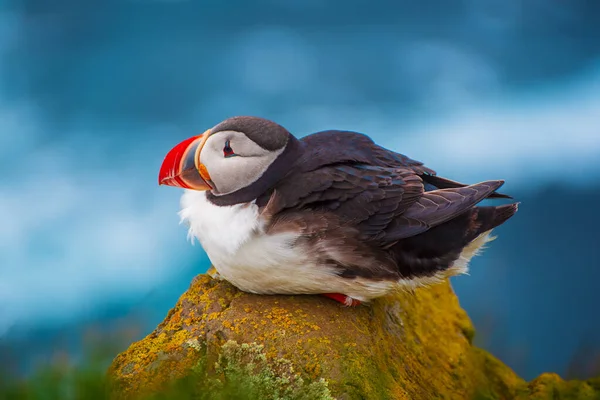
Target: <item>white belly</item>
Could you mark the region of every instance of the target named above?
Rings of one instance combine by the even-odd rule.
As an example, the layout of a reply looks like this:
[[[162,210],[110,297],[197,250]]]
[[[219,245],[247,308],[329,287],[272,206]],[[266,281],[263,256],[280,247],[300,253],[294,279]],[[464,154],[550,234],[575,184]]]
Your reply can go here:
[[[182,197],[180,214],[181,220],[189,225],[188,236],[199,241],[219,275],[243,291],[266,294],[304,294],[332,292],[340,278],[328,267],[315,265],[301,246],[294,246],[299,235],[292,233],[270,235],[264,234],[264,225],[258,212],[258,207],[253,203],[230,206],[215,206],[207,200],[205,192],[186,191]]]
[[[358,300],[365,301],[384,295],[394,288],[413,288],[434,284],[450,276],[465,273],[470,259],[489,238],[489,232],[478,238],[465,248],[459,259],[445,271],[440,271],[433,276],[399,281],[376,281],[362,278],[348,279],[340,277],[331,267],[317,264],[316,259],[310,249],[298,242],[299,235],[292,232],[270,235],[265,233],[264,222],[259,215],[258,208],[253,202],[230,206],[215,206],[207,200],[205,192],[186,190],[181,200],[180,220],[189,225],[188,237],[198,239],[219,275],[243,291],[261,294],[300,294],[341,293]]]

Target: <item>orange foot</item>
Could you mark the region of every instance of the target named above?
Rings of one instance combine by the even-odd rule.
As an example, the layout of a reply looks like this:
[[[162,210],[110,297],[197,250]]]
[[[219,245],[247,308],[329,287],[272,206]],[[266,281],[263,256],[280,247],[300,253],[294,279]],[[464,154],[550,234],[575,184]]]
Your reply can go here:
[[[354,307],[359,305],[362,303],[360,301],[346,295],[337,293],[324,293],[323,296],[330,298],[334,300],[347,306],[349,306]]]

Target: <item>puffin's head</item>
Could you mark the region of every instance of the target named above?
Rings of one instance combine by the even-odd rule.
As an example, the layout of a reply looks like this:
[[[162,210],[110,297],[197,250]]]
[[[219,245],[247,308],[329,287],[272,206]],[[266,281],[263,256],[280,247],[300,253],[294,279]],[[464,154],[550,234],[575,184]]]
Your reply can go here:
[[[159,178],[159,185],[167,185],[202,191],[207,190],[218,196],[228,194],[249,186],[258,180],[284,151],[289,141],[295,139],[284,127],[265,119],[245,116],[229,118],[203,133],[185,140],[174,147],[166,156],[160,169]]]

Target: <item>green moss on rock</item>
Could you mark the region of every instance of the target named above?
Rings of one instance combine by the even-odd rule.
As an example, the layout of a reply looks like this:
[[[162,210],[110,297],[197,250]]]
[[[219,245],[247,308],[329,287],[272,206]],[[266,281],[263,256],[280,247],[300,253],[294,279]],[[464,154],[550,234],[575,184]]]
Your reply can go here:
[[[240,292],[227,282],[214,280],[205,274],[194,279],[189,289],[154,332],[132,346],[114,360],[109,372],[115,383],[115,396],[123,398],[134,398],[161,391],[187,376],[211,382],[212,398],[220,398],[219,393],[229,393],[228,398],[241,398],[242,392],[231,396],[231,381],[244,393],[263,399],[524,399],[600,399],[600,386],[595,382],[562,381],[557,375],[545,374],[528,384],[506,366],[484,351],[473,346],[474,329],[448,282],[411,293],[400,292],[356,308],[348,308],[320,296],[261,296]]]
[[[268,359],[264,352],[264,346],[253,343],[247,343],[239,344],[233,341],[229,341],[222,346],[218,361],[215,365],[215,370],[217,378],[213,378],[213,388],[216,393],[223,392],[228,382],[235,382],[236,394],[229,391],[228,396],[239,397],[243,396],[250,399],[265,399],[270,398],[284,400],[334,400],[330,393],[326,381],[322,378],[311,382],[307,381],[298,373],[294,369],[292,362],[284,358]]]

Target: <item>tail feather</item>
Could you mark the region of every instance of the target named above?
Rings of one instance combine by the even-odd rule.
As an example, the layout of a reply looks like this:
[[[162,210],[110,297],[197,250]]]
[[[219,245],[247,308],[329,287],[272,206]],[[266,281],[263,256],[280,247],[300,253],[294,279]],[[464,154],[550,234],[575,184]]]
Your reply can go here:
[[[516,213],[518,209],[518,203],[497,206],[485,206],[473,207],[468,211],[423,233],[399,241],[388,250],[397,263],[400,273],[404,279],[417,279],[434,277],[439,275],[443,277],[466,271],[467,265],[471,257],[477,253],[481,246],[491,239],[489,235],[490,231],[503,223]]]
[[[436,175],[425,174],[421,176],[426,185],[429,184],[433,188],[430,190],[442,189],[459,188],[468,186],[468,185],[455,181],[445,178],[440,177]],[[488,198],[497,198],[512,199],[512,196],[500,193],[494,191],[494,192],[489,195]]]
[[[494,228],[502,224],[515,214],[518,210],[519,203],[513,203],[511,204],[496,206],[476,207],[477,213],[477,221],[481,225],[478,230],[481,233]]]

